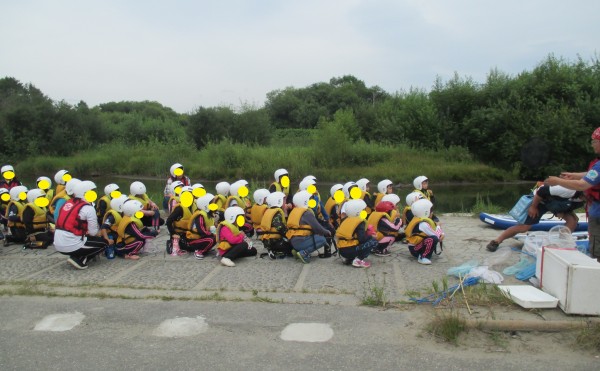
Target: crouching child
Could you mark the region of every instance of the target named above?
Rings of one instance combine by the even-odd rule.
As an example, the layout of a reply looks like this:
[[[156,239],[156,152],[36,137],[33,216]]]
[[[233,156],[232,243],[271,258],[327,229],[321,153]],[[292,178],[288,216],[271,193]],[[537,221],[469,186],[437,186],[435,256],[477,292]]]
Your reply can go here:
[[[366,210],[367,205],[363,200],[359,199],[350,200],[345,203],[345,211],[346,217],[341,223],[336,233],[339,254],[345,259],[344,263],[359,268],[367,268],[371,266],[371,263],[365,260],[377,245],[377,240],[372,236],[376,233],[372,227],[368,228],[366,220],[367,214]]]
[[[421,199],[413,203],[411,207],[413,218],[408,224],[405,230],[409,250],[411,254],[418,259],[418,263],[426,265],[431,265],[431,255],[436,251],[438,243],[441,243],[445,235],[440,226],[437,225],[431,218],[430,220],[432,203],[426,199]]]

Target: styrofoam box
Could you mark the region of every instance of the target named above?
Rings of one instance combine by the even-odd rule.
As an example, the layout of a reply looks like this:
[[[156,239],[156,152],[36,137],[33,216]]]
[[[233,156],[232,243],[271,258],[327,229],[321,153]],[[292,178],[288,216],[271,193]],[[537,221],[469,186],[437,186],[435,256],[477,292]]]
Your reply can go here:
[[[541,257],[542,262],[539,276],[541,289],[559,300],[559,306],[565,313],[570,314],[600,315],[600,263],[575,249],[564,250],[552,248],[544,248]]]
[[[555,308],[558,303],[558,299],[532,286],[526,285],[499,285],[498,288],[508,297],[516,303],[524,308]]]

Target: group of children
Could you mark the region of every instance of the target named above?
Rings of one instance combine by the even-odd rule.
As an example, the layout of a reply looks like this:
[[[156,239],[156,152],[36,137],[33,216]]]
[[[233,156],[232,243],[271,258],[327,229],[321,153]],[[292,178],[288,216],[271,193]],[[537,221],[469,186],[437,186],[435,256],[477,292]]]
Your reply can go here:
[[[85,269],[89,260],[104,251],[110,251],[123,258],[137,260],[147,241],[159,234],[161,225],[166,225],[170,236],[166,248],[171,255],[193,254],[198,259],[202,259],[214,248],[222,265],[232,267],[238,258],[258,255],[252,239],[261,239],[270,259],[292,256],[307,264],[316,251],[320,257],[329,257],[338,252],[345,264],[365,269],[371,265],[366,259],[370,254],[390,256],[389,246],[395,241],[406,241],[411,254],[422,264],[431,264],[431,257],[444,235],[432,210],[434,199],[425,176],[417,177],[414,182],[415,190],[406,197],[406,206],[400,211],[400,199],[393,191],[393,183],[387,179],[378,183],[376,192],[371,195],[369,180],[364,178],[357,181],[334,185],[330,190],[330,196],[325,201],[316,189],[316,177],[308,176],[301,180],[296,194],[290,194],[290,178],[286,169],[278,169],[269,188],[255,190],[251,201],[247,181],[241,180],[231,183],[221,182],[216,185],[216,195],[207,192],[200,183],[193,184],[185,174],[183,165],[176,163],[171,167],[164,194],[163,207],[168,213],[166,221],[160,218],[159,207],[147,196],[145,184],[138,181],[131,183],[128,196],[122,194],[118,184],[108,184],[99,200],[94,182],[73,179],[67,170],[61,170],[53,176],[57,187],[52,190],[52,181],[46,177],[38,177],[35,188],[29,190],[18,181],[10,164],[1,168],[0,194],[1,222],[5,225],[4,244],[21,243],[30,248],[44,248],[53,242],[57,251],[69,256],[68,262],[78,269]]]
[[[381,256],[390,256],[389,246],[396,240],[406,241],[411,254],[422,264],[431,264],[431,257],[444,235],[432,210],[434,198],[425,176],[417,177],[414,182],[415,190],[406,197],[406,207],[400,210],[400,199],[393,191],[393,183],[387,179],[378,183],[376,193],[370,195],[370,181],[364,178],[357,181],[334,185],[330,190],[330,196],[324,201],[316,187],[316,178],[310,175],[303,178],[295,194],[290,194],[290,177],[286,169],[278,169],[274,174],[274,180],[268,189],[257,189],[250,199],[247,180],[239,180],[233,183],[221,182],[216,185],[216,195],[207,193],[201,184],[192,185],[181,164],[173,164],[165,190],[164,205],[169,213],[166,224],[171,237],[167,244],[168,251],[175,255],[193,253],[197,259],[203,259],[215,246],[222,265],[233,267],[237,258],[248,256],[256,256],[258,252],[251,242],[254,237],[260,239],[272,259],[293,255],[303,263],[309,263],[314,252],[318,252],[318,257],[329,257],[338,251],[345,264],[365,268],[371,265],[366,259],[371,253]]]

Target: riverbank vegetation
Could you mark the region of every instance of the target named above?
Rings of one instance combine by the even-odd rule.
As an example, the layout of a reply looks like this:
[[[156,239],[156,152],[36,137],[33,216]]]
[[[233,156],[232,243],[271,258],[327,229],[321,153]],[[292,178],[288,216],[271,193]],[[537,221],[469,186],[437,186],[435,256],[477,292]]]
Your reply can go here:
[[[564,169],[577,170],[584,168],[592,155],[588,139],[600,115],[600,64],[598,60],[569,62],[551,55],[532,69],[513,77],[493,69],[482,84],[457,75],[445,82],[438,78],[429,92],[417,89],[389,94],[376,86],[368,87],[354,76],[345,76],[299,88],[289,87],[269,92],[264,107],[200,107],[193,112],[181,114],[156,102],[109,102],[92,108],[82,101],[75,105],[52,101],[31,84],[24,84],[11,77],[0,79],[0,153],[4,162],[12,163],[21,174],[50,174],[63,167],[81,176],[97,174],[130,174],[163,177],[172,163],[181,161],[194,179],[270,179],[274,169],[282,167],[299,176],[311,173],[325,181],[340,181],[366,177],[372,179],[388,178],[407,184],[417,175],[426,174],[437,182],[472,182],[523,179],[539,179]]]

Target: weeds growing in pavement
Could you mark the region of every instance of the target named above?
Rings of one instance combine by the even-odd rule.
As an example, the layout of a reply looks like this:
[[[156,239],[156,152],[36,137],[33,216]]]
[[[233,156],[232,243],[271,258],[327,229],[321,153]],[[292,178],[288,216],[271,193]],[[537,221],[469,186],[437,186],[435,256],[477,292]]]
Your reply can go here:
[[[366,274],[367,280],[364,284],[363,289],[363,296],[361,302],[362,305],[371,306],[378,306],[385,307],[389,303],[387,299],[385,290],[386,286],[386,274],[384,271],[381,283],[379,285],[373,273],[371,280],[370,276],[367,272]]]
[[[438,312],[427,326],[427,330],[433,335],[445,341],[456,345],[460,334],[466,330],[466,322],[456,311],[451,311],[449,312]]]
[[[594,323],[583,329],[579,334],[576,339],[576,344],[581,347],[585,349],[589,349],[595,351],[600,351],[600,323]]]

